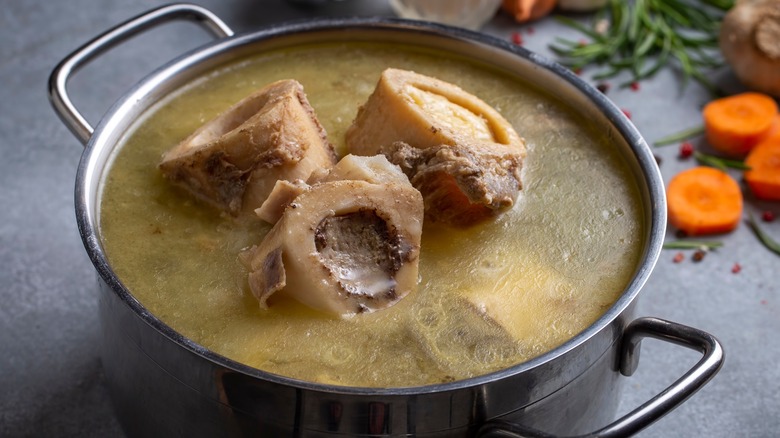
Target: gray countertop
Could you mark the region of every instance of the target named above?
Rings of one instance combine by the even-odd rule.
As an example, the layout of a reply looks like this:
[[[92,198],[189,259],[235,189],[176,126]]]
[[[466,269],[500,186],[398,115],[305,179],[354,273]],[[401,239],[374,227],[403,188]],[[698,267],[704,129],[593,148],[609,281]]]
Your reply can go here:
[[[0,10],[0,103],[0,140],[4,157],[0,162],[0,242],[0,353],[0,437],[43,436],[109,437],[122,435],[105,388],[98,351],[99,331],[96,308],[96,274],[82,246],[75,222],[73,195],[75,172],[83,148],[58,119],[47,101],[46,84],[50,71],[67,53],[116,23],[164,3],[157,0],[65,0],[57,2],[6,0]],[[718,238],[726,245],[699,262],[673,263],[674,251],[664,251],[639,301],[638,315],[660,317],[702,329],[719,337],[726,351],[726,363],[714,380],[677,409],[639,434],[646,437],[684,436],[689,437],[780,436],[780,318],[777,311],[780,305],[780,257],[764,249],[744,223],[735,232]],[[169,29],[155,29],[108,54],[79,73],[70,87],[77,104],[93,123],[133,83],[172,57],[209,41],[210,37],[190,24],[171,24]],[[710,96],[695,84],[681,90],[675,72],[666,71],[637,90],[612,88],[607,96],[632,113],[633,121],[649,142],[673,132],[700,124],[700,109]],[[385,1],[346,0],[312,8],[296,7],[282,0],[201,0],[196,2],[212,10],[238,32],[249,32],[281,21],[316,16],[393,15]],[[625,412],[649,399],[685,372],[699,357],[691,351],[652,340],[644,342],[639,371],[625,382],[620,411]],[[550,19],[522,27],[501,13],[483,30],[509,40],[513,32],[520,32],[527,48],[549,56],[548,43],[557,35],[577,36]],[[677,146],[656,149],[665,181],[682,169],[693,166],[693,161],[677,159]],[[780,217],[780,203],[759,203],[748,195],[746,209],[755,213],[770,210]],[[715,78],[730,91],[739,89],[727,70]],[[780,241],[780,220],[762,225]],[[732,273],[734,263],[742,265],[741,273]]]

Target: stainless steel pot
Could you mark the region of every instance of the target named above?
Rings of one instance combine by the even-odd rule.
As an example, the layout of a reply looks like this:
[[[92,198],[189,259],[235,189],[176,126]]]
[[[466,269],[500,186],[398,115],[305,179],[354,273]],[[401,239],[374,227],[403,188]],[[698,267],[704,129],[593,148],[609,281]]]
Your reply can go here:
[[[118,417],[130,436],[279,436],[384,435],[442,437],[463,436],[539,436],[560,435],[623,436],[635,433],[676,407],[713,377],[722,365],[724,352],[716,339],[703,331],[654,318],[634,318],[634,304],[659,255],[666,227],[666,205],[661,177],[649,148],[628,119],[606,98],[565,69],[523,49],[485,35],[444,26],[389,19],[330,20],[284,25],[238,37],[210,12],[194,5],[178,4],[154,10],[127,21],[76,50],[56,67],[50,79],[50,100],[62,120],[86,146],[78,169],[75,200],[78,225],[85,247],[99,274],[99,306],[103,335],[103,365]],[[144,308],[123,285],[105,258],[99,233],[99,188],[109,157],[132,123],[156,101],[191,80],[224,63],[251,53],[308,42],[344,39],[408,43],[463,54],[516,75],[565,99],[613,137],[615,145],[636,174],[648,225],[641,263],[621,297],[598,321],[560,347],[523,364],[472,379],[422,387],[380,389],[324,385],[277,376],[241,364],[210,351],[174,331]],[[83,65],[134,34],[174,19],[191,19],[214,33],[218,39],[160,68],[119,99],[94,130],[74,106],[67,92],[68,79]],[[614,421],[620,385],[637,367],[640,341],[648,336],[700,351],[703,359],[670,387],[629,414]]]

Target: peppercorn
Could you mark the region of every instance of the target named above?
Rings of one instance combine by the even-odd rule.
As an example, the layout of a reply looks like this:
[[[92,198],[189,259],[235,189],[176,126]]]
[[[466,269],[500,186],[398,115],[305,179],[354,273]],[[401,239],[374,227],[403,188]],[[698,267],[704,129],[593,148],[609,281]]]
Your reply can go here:
[[[762,220],[765,222],[772,222],[775,218],[775,216],[773,212],[768,210],[762,213]]]
[[[692,259],[694,262],[698,262],[702,261],[706,254],[707,253],[703,250],[697,250],[692,254]]]
[[[679,152],[679,157],[683,159],[689,158],[689,157],[693,155],[694,149],[693,145],[689,142],[685,142],[680,145]]]

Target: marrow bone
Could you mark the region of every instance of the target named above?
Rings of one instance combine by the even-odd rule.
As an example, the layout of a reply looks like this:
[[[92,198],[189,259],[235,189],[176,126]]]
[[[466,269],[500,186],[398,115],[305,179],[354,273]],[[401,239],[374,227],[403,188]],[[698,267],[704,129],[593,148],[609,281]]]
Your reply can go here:
[[[361,108],[346,135],[346,144],[351,153],[361,155],[385,154],[392,163],[400,165],[415,187],[421,191],[425,200],[425,214],[429,219],[463,227],[479,222],[511,208],[522,186],[520,172],[526,152],[525,142],[499,113],[484,101],[452,84],[413,72],[388,68],[382,74],[373,93]]]
[[[201,127],[183,141],[165,153],[159,167],[165,177],[197,198],[233,215],[251,211],[262,204],[278,180],[306,179],[315,169],[331,167],[336,161],[335,152],[305,95],[301,84],[294,80],[282,80],[270,84],[239,102]]]
[[[344,316],[379,310],[391,306],[416,288],[423,215],[423,198],[401,171],[382,156],[370,157],[346,156],[331,171],[314,174],[310,185],[280,182],[257,213],[262,217],[274,218],[272,212],[282,211],[274,225],[261,243],[243,252],[240,258],[249,270],[248,280],[251,291],[259,301],[262,308],[267,308],[269,297],[275,293],[284,293],[311,307],[328,313]]]

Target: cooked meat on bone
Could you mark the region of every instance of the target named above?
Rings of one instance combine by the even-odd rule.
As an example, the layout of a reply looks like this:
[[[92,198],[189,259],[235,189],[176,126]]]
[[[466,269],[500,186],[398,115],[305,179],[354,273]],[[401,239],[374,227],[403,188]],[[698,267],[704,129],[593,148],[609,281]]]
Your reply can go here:
[[[381,149],[390,162],[398,165],[410,179],[412,185],[423,194],[427,219],[459,226],[467,226],[511,208],[521,187],[520,172],[522,161],[517,155],[507,151],[504,146],[486,143],[479,143],[472,145],[439,146],[422,149],[414,148],[405,143],[397,142]]]
[[[429,219],[461,226],[471,225],[511,208],[521,188],[520,172],[526,152],[524,141],[498,112],[483,101],[452,84],[412,72],[388,68],[383,72],[373,93],[359,110],[356,119],[347,131],[346,141],[349,152],[359,155],[372,155],[383,152],[393,163],[400,165],[415,187],[421,191],[425,199],[426,215]]]
[[[314,169],[331,167],[336,161],[335,152],[305,95],[301,84],[293,80],[283,80],[272,83],[241,101],[201,127],[186,139],[165,153],[159,166],[164,176],[175,184],[181,186],[197,198],[233,215],[254,210],[262,204],[278,180],[307,179]]]
[[[272,194],[258,212],[282,210],[281,216],[260,244],[245,251],[240,257],[249,270],[249,287],[264,309],[268,300],[273,293],[284,293],[313,308],[343,316],[375,311],[391,306],[416,288],[423,215],[423,198],[402,172],[383,157],[361,157],[347,156],[329,172],[318,175],[318,179],[291,200]],[[291,187],[278,183],[274,191],[287,192]],[[269,205],[274,200],[280,200],[287,205]],[[347,175],[354,179],[339,179]]]

